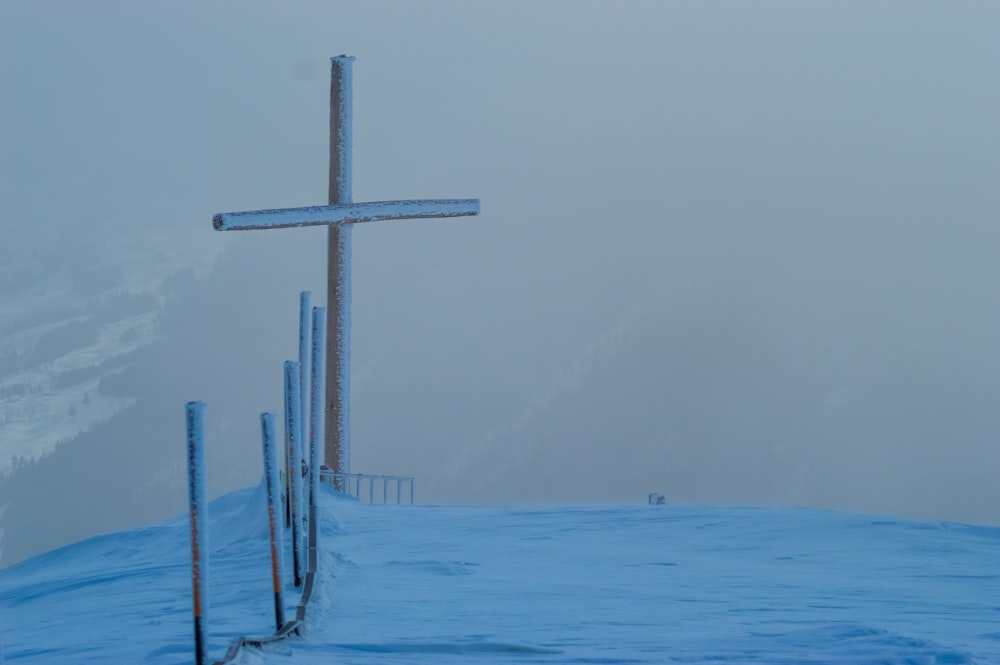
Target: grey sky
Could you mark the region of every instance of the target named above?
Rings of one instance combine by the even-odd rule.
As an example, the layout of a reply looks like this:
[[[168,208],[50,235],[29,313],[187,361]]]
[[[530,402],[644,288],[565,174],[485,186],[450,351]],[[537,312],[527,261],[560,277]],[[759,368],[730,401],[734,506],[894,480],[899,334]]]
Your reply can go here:
[[[170,226],[192,243],[192,254],[232,252],[241,268],[214,276],[234,293],[263,271],[276,286],[261,310],[277,321],[222,342],[212,333],[244,315],[221,302],[200,312],[198,325],[228,371],[211,389],[248,394],[245,409],[215,414],[254,429],[259,410],[279,410],[280,361],[293,354],[298,289],[323,287],[322,230],[268,232],[240,240],[211,231],[214,212],[324,203],[326,194],[328,56],[348,52],[355,62],[354,199],[480,197],[481,218],[372,224],[354,232],[354,470],[418,475],[418,492],[427,501],[635,501],[656,490],[677,501],[789,503],[998,523],[997,467],[1000,313],[996,286],[1000,157],[1000,7],[994,3],[818,2],[51,3],[0,3],[0,195],[4,228],[18,241],[86,232],[105,255],[120,233],[156,244]],[[251,483],[260,455],[255,441],[230,445],[253,462],[225,482]],[[211,401],[196,377],[174,395],[179,428],[184,398]],[[258,366],[274,368],[274,387],[246,386]]]

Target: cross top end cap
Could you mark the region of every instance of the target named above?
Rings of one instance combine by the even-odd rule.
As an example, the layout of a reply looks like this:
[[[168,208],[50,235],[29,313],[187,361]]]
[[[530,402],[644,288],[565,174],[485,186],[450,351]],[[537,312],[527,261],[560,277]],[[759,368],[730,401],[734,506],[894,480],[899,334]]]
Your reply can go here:
[[[340,54],[342,55],[332,57],[330,58],[331,62],[350,63],[357,59],[353,56],[349,56],[344,54]]]

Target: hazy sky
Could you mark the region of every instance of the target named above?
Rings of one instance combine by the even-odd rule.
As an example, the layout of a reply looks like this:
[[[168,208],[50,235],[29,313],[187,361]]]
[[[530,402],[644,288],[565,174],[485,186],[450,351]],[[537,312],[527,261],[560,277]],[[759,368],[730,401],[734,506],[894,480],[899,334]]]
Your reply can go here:
[[[214,391],[246,392],[245,409],[213,414],[254,428],[259,410],[279,410],[280,360],[294,354],[297,292],[305,287],[322,296],[324,233],[316,229],[223,236],[210,229],[215,212],[325,203],[329,55],[355,55],[354,199],[480,197],[481,218],[371,224],[354,230],[354,471],[417,475],[418,497],[428,501],[641,501],[652,490],[675,500],[798,504],[1000,523],[1000,487],[993,480],[1000,457],[1000,298],[997,293],[1000,192],[1000,6],[993,2],[301,2],[295,3],[5,2],[0,5],[0,227],[17,240],[86,233],[110,261],[119,237],[156,245],[171,228],[191,242],[191,255],[228,253],[213,276],[219,297],[191,318],[225,369],[209,388],[194,366],[189,390],[179,379],[176,427],[186,398],[220,399]],[[272,284],[259,308],[235,309],[256,278]],[[245,443],[250,470],[229,482],[252,482],[259,455],[256,441]],[[261,367],[276,368],[273,387],[247,386]]]

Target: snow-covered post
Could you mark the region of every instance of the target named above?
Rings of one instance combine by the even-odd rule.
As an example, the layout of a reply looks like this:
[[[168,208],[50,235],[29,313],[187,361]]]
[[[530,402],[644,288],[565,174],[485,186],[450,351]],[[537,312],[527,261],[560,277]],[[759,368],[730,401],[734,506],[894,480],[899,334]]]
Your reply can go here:
[[[283,553],[282,530],[279,524],[280,517],[278,512],[280,485],[278,470],[278,460],[275,441],[275,425],[274,414],[264,413],[260,415],[263,449],[264,475],[266,488],[268,521],[270,541],[272,577],[276,626],[279,631],[284,624],[283,581],[282,583]]]
[[[307,412],[305,381],[305,371],[307,364],[310,324],[309,315],[311,292],[303,290],[300,294],[299,329],[298,360],[300,367],[298,382],[301,417],[305,419]],[[285,471],[286,470],[284,491],[285,501],[285,526],[290,527],[293,513],[292,471],[294,458],[290,438],[287,433],[289,412],[288,405],[288,385],[286,376],[285,400],[286,408]],[[300,578],[296,569],[296,580]]]
[[[308,393],[306,389],[306,376],[308,365],[310,334],[311,323],[310,318],[310,309],[311,291],[301,291],[300,296],[298,361],[300,366],[299,379],[300,413],[300,418],[304,421],[308,416],[308,405],[306,401]],[[288,456],[286,468],[290,468],[292,457],[292,450],[286,450]],[[290,482],[285,491],[290,493]],[[297,440],[301,442],[301,435]],[[296,572],[296,579],[300,573]]]
[[[308,394],[306,389],[307,383],[307,375],[310,351],[311,315],[311,291],[301,291],[300,296],[299,344],[298,361],[301,367],[299,384],[301,416],[303,421],[307,418],[308,408],[306,401]]]
[[[326,400],[325,417],[325,462],[334,472],[350,474],[350,381],[351,307],[352,285],[351,281],[352,225],[330,225],[328,232],[327,306],[328,322],[326,345],[327,362],[326,391],[330,399]],[[330,112],[330,146],[328,200],[331,205],[352,203],[352,155],[353,57],[344,55],[331,58]],[[350,480],[341,478],[337,489],[342,490]]]
[[[327,310],[322,307],[313,307],[312,312],[311,386],[309,487],[310,491],[309,517],[310,523],[310,548],[318,547],[318,538],[317,511],[321,456],[320,449],[324,444],[323,428],[324,421],[326,347],[325,341]]]
[[[291,507],[291,528],[294,584],[301,587],[303,574],[302,567],[302,534],[303,512],[302,497],[303,493],[302,480],[303,459],[301,397],[300,393],[302,369],[298,362],[286,361],[284,365],[285,431],[286,449],[291,451],[286,471],[289,482],[289,503]]]
[[[195,649],[195,665],[207,665],[207,648],[205,636],[205,608],[207,597],[207,533],[204,456],[204,417],[205,403],[198,401],[186,403],[187,444],[192,561],[193,603]]]

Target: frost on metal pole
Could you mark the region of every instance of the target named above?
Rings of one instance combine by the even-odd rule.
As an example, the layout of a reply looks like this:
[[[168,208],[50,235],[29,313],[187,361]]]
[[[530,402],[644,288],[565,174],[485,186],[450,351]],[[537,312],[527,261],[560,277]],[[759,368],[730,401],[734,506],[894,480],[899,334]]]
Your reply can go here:
[[[310,443],[309,482],[309,515],[310,565],[315,571],[314,550],[318,545],[317,511],[321,455],[320,448],[324,445],[323,428],[323,404],[325,400],[325,384],[326,346],[325,341],[327,310],[321,307],[314,307],[312,316],[311,383]]]
[[[298,390],[300,405],[300,414],[307,414],[305,382],[305,369],[307,365],[310,320],[309,315],[311,292],[303,290],[300,294],[299,324],[298,361],[300,368],[298,382]],[[292,488],[293,481],[294,452],[292,448],[292,439],[287,432],[289,413],[288,405],[289,389],[287,375],[285,382],[286,432],[284,456],[285,480],[284,490],[285,512],[285,527],[291,527],[294,502]],[[298,571],[295,578],[298,579]]]
[[[310,351],[311,317],[311,291],[301,291],[300,295],[299,326],[299,340],[298,361],[301,367],[299,387],[300,387],[301,415],[303,420],[307,418],[308,408],[306,401],[308,393],[306,389],[307,383],[307,375]]]
[[[203,402],[188,402],[186,406],[187,445],[192,561],[193,609],[194,623],[195,655],[195,665],[205,665],[207,661],[207,648],[205,636],[205,613],[207,597],[207,531],[205,487],[204,448],[204,414],[205,406]]]
[[[276,630],[280,630],[285,623],[284,612],[282,572],[283,564],[283,553],[282,530],[279,524],[280,490],[278,467],[278,459],[275,440],[275,423],[274,414],[264,413],[260,415],[263,450],[264,478],[266,487],[268,524],[269,528],[272,582],[273,587]]]
[[[302,471],[304,467],[302,439],[301,384],[301,366],[298,362],[286,361],[284,365],[285,431],[286,449],[291,450],[287,467],[286,477],[290,479],[289,490],[289,503],[291,507],[291,527],[294,586],[301,587],[303,574],[302,565],[303,552],[302,548],[303,520],[302,493]]]

